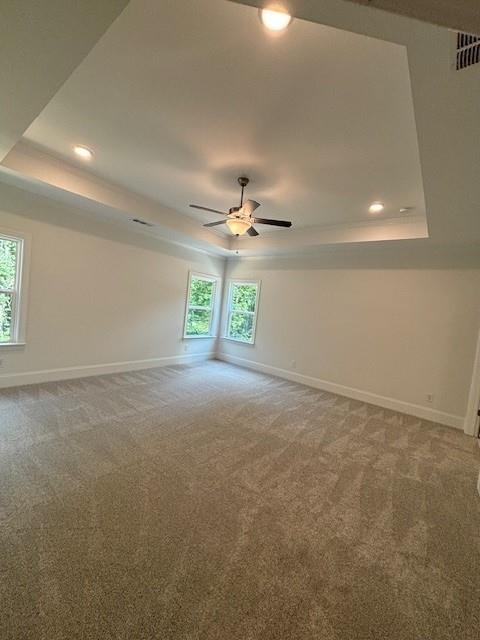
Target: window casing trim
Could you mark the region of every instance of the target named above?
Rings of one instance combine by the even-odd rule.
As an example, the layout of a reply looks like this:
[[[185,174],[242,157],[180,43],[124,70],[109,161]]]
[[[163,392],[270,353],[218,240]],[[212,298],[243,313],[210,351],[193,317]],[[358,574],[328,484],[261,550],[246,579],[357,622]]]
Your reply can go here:
[[[219,292],[221,285],[221,279],[219,276],[192,271],[189,271],[184,318],[183,335],[183,339],[214,339],[217,337],[216,332],[216,328],[218,324],[217,319],[218,314],[217,309],[218,292]],[[189,304],[191,284],[193,278],[214,282],[211,307],[207,307],[192,305]],[[188,313],[190,309],[207,310],[211,311],[209,327],[209,333],[200,335],[191,335],[187,334],[187,329]]]
[[[0,238],[14,241],[18,243],[17,263],[16,276],[14,285],[14,289],[1,289],[0,293],[7,293],[13,297],[12,312],[13,322],[11,340],[7,342],[0,342],[0,349],[11,347],[25,346],[26,320],[26,301],[28,298],[28,270],[30,254],[30,235],[24,232],[0,227]]]
[[[232,341],[240,344],[252,346],[255,344],[256,336],[256,329],[258,317],[260,290],[262,281],[254,279],[243,279],[230,278],[227,282],[227,293],[225,305],[225,320],[222,335],[222,339]],[[232,313],[231,306],[232,291],[233,289],[232,285],[256,285],[255,312],[241,311],[235,311],[235,313],[240,313],[253,316],[252,329],[252,340],[250,341],[232,337],[228,335],[230,326]]]

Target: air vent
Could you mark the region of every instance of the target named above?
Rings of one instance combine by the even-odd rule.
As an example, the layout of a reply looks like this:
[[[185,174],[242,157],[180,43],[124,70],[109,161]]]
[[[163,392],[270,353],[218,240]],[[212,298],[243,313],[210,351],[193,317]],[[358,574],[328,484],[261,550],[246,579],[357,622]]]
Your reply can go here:
[[[132,221],[138,224],[145,226],[151,227],[155,226],[153,224],[143,220],[135,218],[136,219],[132,219]]]
[[[463,33],[458,32],[457,35],[456,62],[456,69],[457,71],[471,66],[480,62],[480,36]]]

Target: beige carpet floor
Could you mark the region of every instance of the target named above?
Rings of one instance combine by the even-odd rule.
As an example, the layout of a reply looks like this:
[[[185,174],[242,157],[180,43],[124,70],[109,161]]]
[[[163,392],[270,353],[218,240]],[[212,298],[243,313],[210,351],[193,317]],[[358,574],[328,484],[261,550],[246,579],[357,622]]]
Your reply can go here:
[[[480,500],[475,492],[480,453],[475,441],[452,429],[214,361],[196,366],[167,368],[0,391],[0,637],[4,640],[111,639],[324,640],[464,640],[480,638]]]

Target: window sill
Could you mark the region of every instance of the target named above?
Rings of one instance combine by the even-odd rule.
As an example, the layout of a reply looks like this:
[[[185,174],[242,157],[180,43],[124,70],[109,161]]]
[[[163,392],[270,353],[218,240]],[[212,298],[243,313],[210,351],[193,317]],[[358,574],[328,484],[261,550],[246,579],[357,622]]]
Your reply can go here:
[[[248,341],[244,341],[240,339],[233,338],[225,336],[220,339],[230,341],[239,344],[250,346],[254,346],[255,342],[255,341],[250,342]]]
[[[183,338],[184,340],[195,339],[216,339],[217,336],[213,335],[197,335],[185,336],[184,334]]]
[[[22,347],[26,345],[26,343],[24,342],[0,342],[0,348],[17,347]]]

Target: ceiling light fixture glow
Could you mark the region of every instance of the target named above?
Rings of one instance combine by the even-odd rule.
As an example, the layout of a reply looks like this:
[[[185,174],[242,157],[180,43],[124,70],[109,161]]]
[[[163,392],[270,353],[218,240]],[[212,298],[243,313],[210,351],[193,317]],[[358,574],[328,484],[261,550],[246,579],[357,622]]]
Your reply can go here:
[[[375,202],[370,205],[369,210],[370,213],[373,214],[381,213],[384,209],[384,204],[380,202]]]
[[[269,30],[278,32],[286,29],[290,24],[292,20],[292,16],[286,12],[272,9],[260,9],[260,18],[264,26]]]
[[[226,223],[228,227],[232,234],[237,235],[241,235],[245,234],[252,225],[246,220],[238,218],[229,218]]]
[[[81,158],[85,160],[90,160],[93,156],[94,155],[92,150],[87,147],[83,145],[74,145],[73,149],[75,154]]]

